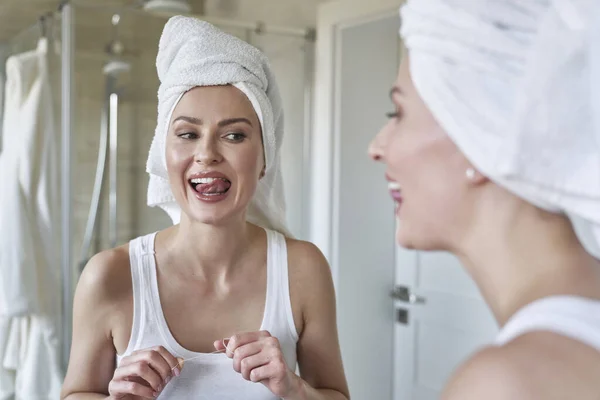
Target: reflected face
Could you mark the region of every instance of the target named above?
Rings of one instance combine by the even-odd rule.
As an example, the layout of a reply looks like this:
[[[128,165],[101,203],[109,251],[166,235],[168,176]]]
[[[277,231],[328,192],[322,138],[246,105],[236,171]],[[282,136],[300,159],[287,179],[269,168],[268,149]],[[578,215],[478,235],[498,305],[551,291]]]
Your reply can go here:
[[[373,160],[386,164],[386,177],[389,182],[390,193],[396,204],[395,214],[397,219],[396,241],[404,247],[425,250],[448,249],[454,236],[461,227],[462,215],[468,206],[463,199],[468,188],[465,172],[470,166],[468,162],[433,116],[414,86],[409,69],[409,60],[405,57],[401,65],[397,79],[391,91],[391,99],[395,111],[389,115],[389,122],[384,126],[371,143],[369,153]]]
[[[249,203],[253,196],[265,165],[264,160],[261,128],[258,118],[250,101],[242,92],[233,86],[212,86],[208,87],[197,87],[185,93],[175,108],[170,121],[166,144],[166,160],[169,179],[172,191],[184,214],[192,221],[211,224],[219,224],[236,215],[243,216]]]

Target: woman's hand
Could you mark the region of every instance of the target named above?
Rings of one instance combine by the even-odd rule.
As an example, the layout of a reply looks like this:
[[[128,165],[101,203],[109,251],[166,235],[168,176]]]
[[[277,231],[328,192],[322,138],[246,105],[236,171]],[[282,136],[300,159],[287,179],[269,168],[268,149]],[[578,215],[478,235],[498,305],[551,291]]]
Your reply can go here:
[[[179,376],[183,364],[181,359],[177,359],[161,346],[134,352],[130,356],[123,358],[112,379],[109,384],[110,399],[131,400],[142,398],[151,399],[155,399],[174,376]]]
[[[290,396],[295,389],[298,378],[287,366],[278,340],[266,331],[237,334],[228,340],[217,341],[213,344],[218,351],[225,350],[228,357],[233,359],[234,370],[239,373],[247,380],[254,382],[259,382],[266,386],[276,396],[283,398]]]

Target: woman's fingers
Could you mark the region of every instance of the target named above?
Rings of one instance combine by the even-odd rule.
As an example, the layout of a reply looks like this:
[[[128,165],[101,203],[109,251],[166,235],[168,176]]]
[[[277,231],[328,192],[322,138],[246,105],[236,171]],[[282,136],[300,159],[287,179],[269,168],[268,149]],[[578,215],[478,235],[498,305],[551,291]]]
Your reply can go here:
[[[268,331],[260,331],[258,332],[250,332],[237,334],[230,338],[226,345],[226,353],[228,357],[232,358],[237,348],[253,342],[257,342],[258,341],[272,336]]]
[[[179,359],[174,356],[170,353],[163,347],[159,345],[156,349],[157,352],[163,356],[163,357],[167,362],[169,366],[170,370],[172,370],[176,367],[180,369],[181,369],[183,365],[183,359]]]
[[[254,356],[260,353],[263,348],[263,344],[260,342],[254,342],[247,344],[237,348],[234,353],[233,360],[233,366],[235,371],[239,373],[242,371],[242,361],[249,357]]]
[[[269,379],[273,376],[275,368],[269,364],[268,364],[257,367],[251,370],[249,376],[249,380],[256,383]]]
[[[115,372],[113,380],[118,382],[123,381],[131,381],[128,383],[136,383],[130,378],[137,377],[146,382],[150,389],[155,392],[160,392],[164,386],[164,380],[149,364],[142,362],[134,363],[122,367],[120,366]]]
[[[251,372],[255,369],[262,366],[269,364],[270,360],[269,354],[262,352],[259,353],[242,359],[241,358],[240,365],[240,369],[235,371],[241,373],[245,380],[251,380]]]
[[[214,345],[216,351],[225,351],[226,349],[227,344],[229,340],[230,339],[224,339],[222,340],[218,340],[214,341],[213,345]]]
[[[149,398],[153,398],[157,396],[171,380],[173,376],[179,376],[183,364],[183,360],[178,359],[161,346],[137,351],[122,360],[115,372],[112,380],[109,386],[111,395],[124,394],[130,394]],[[119,392],[119,390],[124,390],[124,392]]]
[[[120,366],[126,366],[130,364],[140,363],[140,362],[149,364],[160,376],[164,383],[166,384],[168,379],[174,376],[179,376],[182,366],[177,359],[161,346],[156,347],[135,352],[130,356],[122,360]]]
[[[119,395],[126,395],[124,394],[139,396],[148,399],[153,399],[159,394],[152,389],[152,388],[136,382],[131,381],[119,380],[112,380],[109,384],[109,392],[111,396],[119,397]]]

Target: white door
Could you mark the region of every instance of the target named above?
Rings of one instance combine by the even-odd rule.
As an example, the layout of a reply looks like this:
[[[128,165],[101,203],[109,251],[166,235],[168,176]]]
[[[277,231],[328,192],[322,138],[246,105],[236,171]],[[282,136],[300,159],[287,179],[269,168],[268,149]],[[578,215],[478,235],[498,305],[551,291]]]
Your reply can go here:
[[[497,332],[497,325],[489,309],[483,300],[476,286],[455,257],[447,253],[437,252],[418,252],[397,248],[396,268],[394,350],[394,400],[438,400],[447,380],[458,365],[477,349],[491,342]]]
[[[421,253],[397,249],[394,243],[395,220],[392,202],[387,192],[383,166],[370,161],[366,154],[368,143],[385,122],[384,114],[391,109],[388,93],[397,72],[400,55],[398,8],[402,0],[339,0],[322,5],[319,9],[315,98],[315,125],[312,139],[311,238],[323,251],[331,264],[337,293],[339,335],[352,399],[412,400],[437,399],[445,381],[457,364],[479,346],[490,341],[498,328],[473,283],[453,256],[441,253]],[[389,293],[396,286],[399,299],[393,300]]]

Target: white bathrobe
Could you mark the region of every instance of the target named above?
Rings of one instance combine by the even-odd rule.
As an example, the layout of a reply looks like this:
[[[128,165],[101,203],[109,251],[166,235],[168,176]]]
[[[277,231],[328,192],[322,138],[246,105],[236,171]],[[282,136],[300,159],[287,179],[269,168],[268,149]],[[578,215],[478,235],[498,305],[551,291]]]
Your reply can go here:
[[[59,231],[58,218],[59,203],[58,194],[59,182],[58,167],[60,162],[58,136],[54,118],[48,66],[48,42],[42,38],[36,50],[8,58],[6,65],[6,93],[4,109],[2,154],[0,152],[0,181],[2,185],[0,198],[0,400],[13,398],[30,400],[43,399],[58,399],[62,380],[60,364],[60,302]]]
[[[5,74],[5,62],[6,54],[7,50],[5,45],[0,45],[0,153],[2,150],[2,123],[3,119],[4,101],[4,96]]]

